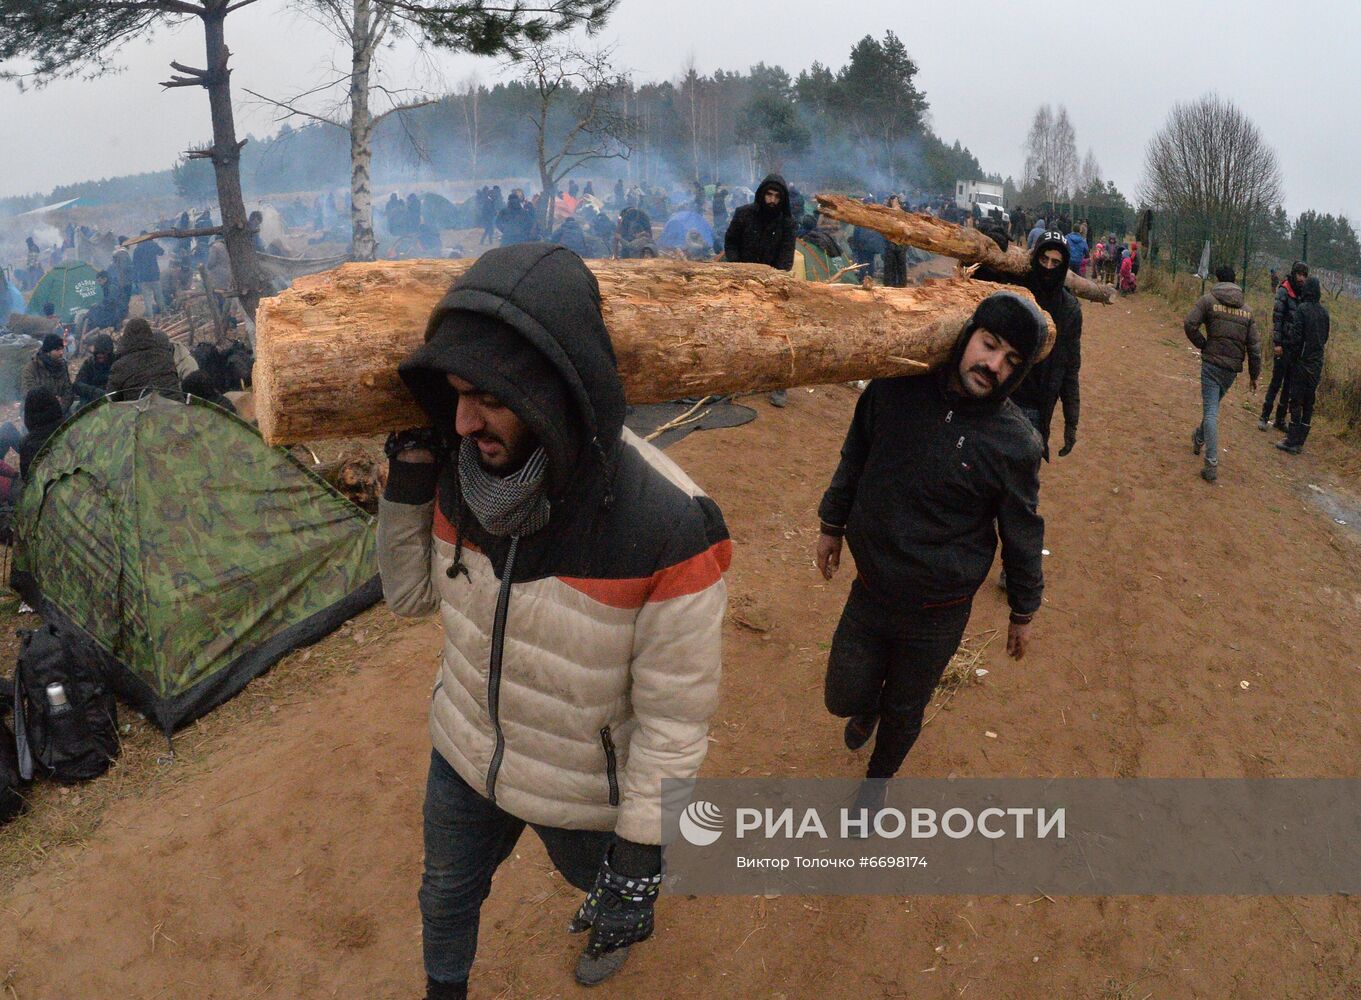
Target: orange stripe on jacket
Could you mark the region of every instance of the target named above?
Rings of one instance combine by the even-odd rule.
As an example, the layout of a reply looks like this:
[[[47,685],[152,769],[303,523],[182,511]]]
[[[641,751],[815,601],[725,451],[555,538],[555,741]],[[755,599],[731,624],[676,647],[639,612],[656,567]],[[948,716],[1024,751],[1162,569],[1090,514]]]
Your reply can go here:
[[[657,572],[648,577],[617,579],[558,577],[562,582],[602,604],[621,609],[637,609],[649,602],[657,602],[701,592],[717,582],[731,564],[732,540],[726,539],[691,557]]]

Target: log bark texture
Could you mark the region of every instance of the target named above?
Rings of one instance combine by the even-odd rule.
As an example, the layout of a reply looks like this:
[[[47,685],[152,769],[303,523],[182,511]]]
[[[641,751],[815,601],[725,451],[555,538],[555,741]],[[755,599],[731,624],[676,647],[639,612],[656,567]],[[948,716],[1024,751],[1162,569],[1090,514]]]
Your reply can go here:
[[[907,245],[957,259],[965,264],[981,264],[1007,274],[1023,277],[1030,272],[1030,255],[1020,246],[1012,246],[1005,252],[990,238],[978,230],[961,226],[921,213],[911,213],[838,195],[816,195],[820,212],[833,219],[876,231],[895,243]],[[1116,288],[1096,282],[1069,271],[1065,281],[1066,287],[1077,297],[1109,305],[1116,298]]]
[[[980,301],[998,290],[995,284],[961,278],[931,280],[919,288],[873,288],[805,282],[762,265],[635,260],[589,262],[601,285],[605,324],[612,338],[626,395],[631,403],[649,403],[684,397],[831,383],[920,372],[946,361],[957,335]],[[256,412],[263,435],[273,444],[376,434],[427,422],[399,379],[396,366],[422,342],[428,316],[451,283],[471,265],[472,260],[413,260],[357,263],[298,279],[290,290],[260,303],[254,381]],[[1054,340],[1052,323],[1044,353]]]

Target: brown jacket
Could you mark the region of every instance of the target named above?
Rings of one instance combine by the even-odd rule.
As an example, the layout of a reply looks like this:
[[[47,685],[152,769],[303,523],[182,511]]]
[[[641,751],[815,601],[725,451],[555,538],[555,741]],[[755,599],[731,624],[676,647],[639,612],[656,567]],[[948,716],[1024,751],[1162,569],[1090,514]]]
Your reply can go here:
[[[1224,282],[1215,285],[1197,301],[1185,318],[1184,327],[1187,338],[1202,352],[1202,360],[1233,372],[1240,372],[1246,356],[1251,380],[1257,381],[1261,367],[1260,339],[1252,311],[1244,305],[1244,292],[1234,283]]]

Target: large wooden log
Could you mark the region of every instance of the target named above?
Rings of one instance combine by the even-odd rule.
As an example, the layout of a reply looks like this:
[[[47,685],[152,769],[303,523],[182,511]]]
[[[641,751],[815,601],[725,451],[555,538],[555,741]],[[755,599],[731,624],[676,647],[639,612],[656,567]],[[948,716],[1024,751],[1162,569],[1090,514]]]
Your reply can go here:
[[[635,260],[589,262],[601,285],[604,318],[614,346],[627,398],[637,404],[682,397],[840,382],[923,371],[946,360],[958,332],[980,302],[998,289],[994,284],[960,278],[933,280],[918,288],[892,289],[810,283],[761,265]],[[397,364],[422,343],[427,318],[450,284],[473,263],[469,260],[410,260],[347,264],[332,271],[300,278],[282,295],[262,301],[258,315],[254,384],[256,411],[262,433],[271,444],[370,435],[426,422],[397,375]],[[1054,338],[1051,324],[1045,353]]]
[[[845,196],[820,194],[815,196],[821,212],[833,219],[876,231],[892,241],[954,258],[965,264],[979,264],[1020,278],[1030,272],[1030,255],[1022,248],[1015,245],[1004,251],[990,238],[978,230],[961,226],[921,213],[911,213],[881,205],[869,204]],[[1069,271],[1065,286],[1078,297],[1103,304],[1110,304],[1116,298],[1116,288],[1096,282]]]

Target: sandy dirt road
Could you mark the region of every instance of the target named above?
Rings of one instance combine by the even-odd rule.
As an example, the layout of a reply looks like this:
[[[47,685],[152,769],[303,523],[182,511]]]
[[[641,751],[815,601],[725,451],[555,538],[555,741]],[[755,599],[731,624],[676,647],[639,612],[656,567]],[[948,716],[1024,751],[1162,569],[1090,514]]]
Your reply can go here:
[[[1159,300],[1140,297],[1086,310],[1081,440],[1074,454],[1043,469],[1041,504],[1048,523],[1047,596],[1030,657],[1016,665],[991,646],[984,683],[964,689],[928,727],[903,772],[915,776],[1356,776],[1361,738],[1361,549],[1348,531],[1309,503],[1307,485],[1328,474],[1316,457],[1279,454],[1245,407],[1245,376],[1227,398],[1219,485],[1203,484],[1187,440],[1199,413],[1198,367],[1175,318]],[[320,686],[309,700],[230,735],[200,773],[151,799],[118,804],[86,846],[56,854],[0,901],[0,972],[16,1000],[95,998],[413,998],[422,995],[416,891],[420,862],[420,810],[428,745],[423,718],[439,640],[435,623],[418,621],[356,650],[364,669]],[[656,935],[597,996],[664,998],[1361,997],[1361,906],[1349,898],[788,897],[773,899],[664,898]],[[738,429],[694,434],[670,452],[724,507],[737,549],[729,581],[734,611],[766,632],[728,622],[722,700],[704,773],[856,776],[864,762],[840,747],[840,725],[823,712],[820,687],[827,646],[852,574],[825,585],[811,566],[817,506],[856,398],[853,389],[793,390],[789,406]],[[479,998],[587,996],[569,980],[579,942],[564,932],[579,895],[552,872],[531,834],[499,874],[486,908],[472,994]],[[989,584],[977,597],[970,634],[1005,626],[1004,598]]]

